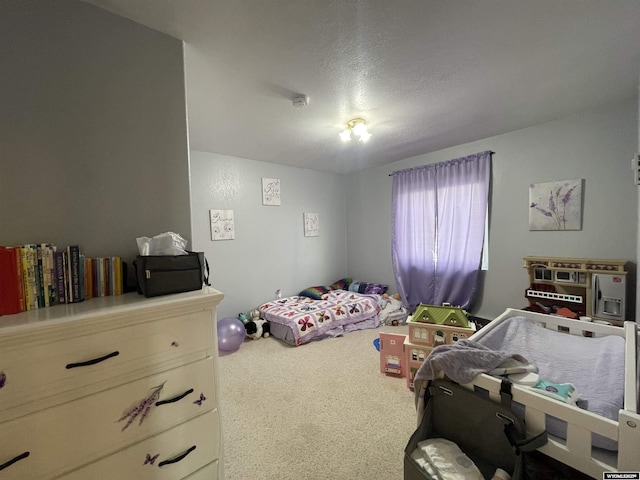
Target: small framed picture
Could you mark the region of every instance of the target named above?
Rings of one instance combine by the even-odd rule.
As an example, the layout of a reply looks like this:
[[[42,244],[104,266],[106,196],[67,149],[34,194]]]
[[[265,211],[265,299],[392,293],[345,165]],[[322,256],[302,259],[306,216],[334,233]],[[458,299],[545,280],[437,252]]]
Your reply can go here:
[[[263,205],[277,206],[281,205],[281,200],[280,179],[268,178],[262,177],[262,189]]]
[[[315,237],[319,236],[319,213],[304,213],[304,235],[307,237]]]
[[[213,241],[224,240],[235,240],[235,233],[234,214],[233,210],[210,210],[211,238]]]

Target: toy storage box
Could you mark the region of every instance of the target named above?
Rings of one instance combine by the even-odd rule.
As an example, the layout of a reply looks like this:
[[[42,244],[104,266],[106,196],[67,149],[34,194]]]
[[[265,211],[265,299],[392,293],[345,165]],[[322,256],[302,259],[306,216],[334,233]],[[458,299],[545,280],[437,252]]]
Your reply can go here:
[[[407,337],[405,334],[387,333],[382,332],[379,334],[380,342],[380,369],[381,373],[402,377],[407,376],[407,359],[404,350],[404,342]]]
[[[408,335],[404,342],[404,349],[407,365],[407,387],[413,390],[413,380],[418,370],[429,355],[433,349],[433,347],[419,344],[411,343]]]
[[[465,314],[461,308],[449,306],[451,305],[438,306],[423,304],[419,304],[411,317],[413,321],[442,325],[469,328],[469,323]]]
[[[475,331],[475,325],[469,322],[463,310],[459,308],[446,305],[442,306],[419,304],[414,313],[408,320],[409,330],[409,338],[412,343],[434,347],[443,344],[451,344],[461,339],[470,337]]]
[[[423,345],[433,347],[444,344],[452,344],[461,339],[466,339],[475,333],[476,329],[474,323],[468,323],[469,327],[461,327],[418,322],[408,319],[407,324],[409,327],[409,341],[414,344]]]

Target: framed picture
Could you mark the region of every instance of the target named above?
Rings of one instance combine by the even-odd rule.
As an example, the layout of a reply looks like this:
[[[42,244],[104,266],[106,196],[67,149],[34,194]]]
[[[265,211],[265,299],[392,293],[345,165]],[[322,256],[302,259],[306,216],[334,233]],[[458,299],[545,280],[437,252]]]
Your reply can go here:
[[[319,213],[304,213],[304,237],[315,237],[319,236]]]
[[[234,214],[233,210],[210,210],[211,238],[213,241],[224,240],[231,240],[235,239],[235,235]]]
[[[262,189],[263,205],[272,205],[277,206],[281,205],[281,200],[280,179],[268,178],[262,177]]]
[[[542,230],[582,230],[582,179],[567,180],[533,184],[529,185],[529,231]]]

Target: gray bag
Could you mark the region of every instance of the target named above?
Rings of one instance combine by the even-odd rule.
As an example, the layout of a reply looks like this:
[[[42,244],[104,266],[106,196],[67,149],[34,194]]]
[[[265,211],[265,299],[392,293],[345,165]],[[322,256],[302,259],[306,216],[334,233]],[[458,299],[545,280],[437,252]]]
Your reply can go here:
[[[476,465],[486,478],[491,478],[498,467],[512,474],[512,480],[523,480],[525,476],[524,452],[531,452],[547,443],[546,431],[533,438],[527,438],[524,421],[516,416],[507,405],[510,401],[510,384],[503,384],[503,403],[499,403],[446,379],[437,379],[430,382],[425,392],[425,410],[421,423],[411,437],[405,449],[404,470],[404,480],[424,480],[430,477],[410,456],[420,441],[430,438],[443,438],[455,442],[459,447]]]
[[[138,292],[146,297],[150,297],[198,290],[202,289],[203,283],[209,286],[209,266],[203,252],[187,252],[187,255],[157,255],[137,256],[134,262],[136,273]]]

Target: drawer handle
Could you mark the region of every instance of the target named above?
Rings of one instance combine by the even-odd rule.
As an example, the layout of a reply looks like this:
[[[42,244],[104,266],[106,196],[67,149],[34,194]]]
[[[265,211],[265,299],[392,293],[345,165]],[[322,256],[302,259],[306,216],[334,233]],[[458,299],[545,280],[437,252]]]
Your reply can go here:
[[[66,365],[66,369],[70,369],[78,367],[87,366],[93,365],[99,363],[108,359],[119,355],[119,351],[115,351],[111,353],[99,358],[97,358],[83,362],[75,363],[71,363]]]
[[[27,451],[19,455],[5,463],[1,465],[0,466],[0,471],[23,459],[28,457],[31,453]]]
[[[188,390],[182,394],[170,399],[158,401],[155,404],[155,406],[160,406],[162,405],[176,402],[182,399],[193,392],[195,390],[191,389]]]
[[[165,465],[176,463],[182,460],[193,451],[197,448],[193,445],[183,453],[176,457],[172,459],[166,460],[159,463],[158,466],[161,467]]]

